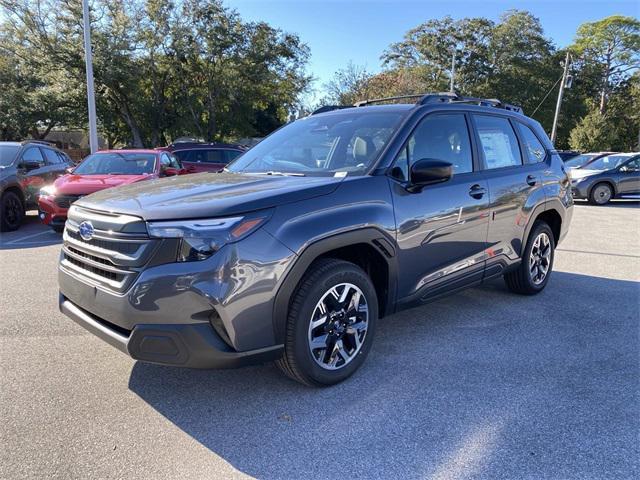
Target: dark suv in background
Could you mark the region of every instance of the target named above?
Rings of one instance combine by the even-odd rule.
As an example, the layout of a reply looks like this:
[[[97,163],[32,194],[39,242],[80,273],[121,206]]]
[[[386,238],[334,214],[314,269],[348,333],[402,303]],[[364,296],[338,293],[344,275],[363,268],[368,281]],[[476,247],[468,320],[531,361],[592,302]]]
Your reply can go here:
[[[54,182],[56,178],[66,173],[67,169],[73,166],[71,159],[63,152],[44,141],[29,140],[22,142],[0,142],[0,231],[13,231],[20,227],[26,210],[38,208],[38,194],[41,188]]]
[[[502,275],[511,291],[528,295],[542,292],[551,277],[555,247],[567,233],[572,214],[571,186],[562,161],[539,124],[512,106],[495,101],[461,97],[451,94],[431,94],[417,97],[418,103],[371,105],[380,101],[361,102],[354,107],[330,107],[279,129],[216,175],[188,175],[124,186],[83,197],[70,208],[59,267],[60,311],[114,346],[137,360],[188,367],[233,367],[273,359],[289,377],[309,385],[331,385],[348,377],[361,365],[370,350],[379,318]]]
[[[216,172],[220,171],[228,164],[247,150],[247,148],[241,145],[221,143],[212,143],[190,142],[175,142],[164,149],[173,153],[181,162],[185,169],[191,173],[196,173],[205,171]]]

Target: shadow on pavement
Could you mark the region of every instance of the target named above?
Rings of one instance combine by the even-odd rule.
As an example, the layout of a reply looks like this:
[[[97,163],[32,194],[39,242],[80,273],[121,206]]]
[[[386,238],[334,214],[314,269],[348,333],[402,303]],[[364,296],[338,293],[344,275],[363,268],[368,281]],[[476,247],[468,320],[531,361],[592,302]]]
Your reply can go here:
[[[639,466],[637,404],[640,367],[638,353],[639,283],[555,271],[547,290],[534,298],[509,294],[499,280],[419,308],[400,313],[381,320],[371,354],[360,371],[344,383],[328,389],[310,389],[289,381],[272,364],[227,371],[196,371],[136,363],[131,372],[129,388],[180,429],[244,473],[260,478],[428,478],[480,476],[484,478],[577,478],[630,477]]]
[[[25,217],[22,225],[18,230],[11,232],[4,232],[0,234],[0,250],[21,249],[33,248],[59,244],[62,244],[62,235],[53,231],[50,227],[41,223],[38,217],[37,211],[29,211]]]

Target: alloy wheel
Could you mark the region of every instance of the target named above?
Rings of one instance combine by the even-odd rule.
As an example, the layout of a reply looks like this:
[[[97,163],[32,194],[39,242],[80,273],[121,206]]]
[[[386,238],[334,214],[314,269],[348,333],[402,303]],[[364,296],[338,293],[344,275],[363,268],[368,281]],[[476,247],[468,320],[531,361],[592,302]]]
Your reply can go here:
[[[308,330],[308,343],[311,354],[317,364],[321,367],[328,370],[337,370],[347,365],[354,359],[361,349],[367,333],[369,316],[367,300],[360,288],[350,283],[342,283],[334,286],[325,292],[314,308]]]
[[[21,212],[22,206],[19,200],[14,196],[8,196],[4,202],[4,212],[5,220],[6,224],[12,227],[15,227],[19,221],[21,217]]]
[[[551,242],[549,237],[546,232],[542,232],[534,240],[529,259],[529,269],[532,282],[536,285],[540,285],[545,279],[547,277],[551,261]]]
[[[606,185],[600,185],[595,188],[594,194],[594,198],[597,204],[604,204],[608,202],[611,198],[612,194],[610,187]]]

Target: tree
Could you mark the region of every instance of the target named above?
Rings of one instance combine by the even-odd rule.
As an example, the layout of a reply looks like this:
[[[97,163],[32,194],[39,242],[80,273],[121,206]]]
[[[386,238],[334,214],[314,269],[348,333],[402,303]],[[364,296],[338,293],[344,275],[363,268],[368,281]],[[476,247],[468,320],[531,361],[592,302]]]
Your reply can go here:
[[[605,113],[609,93],[629,76],[630,72],[640,67],[640,21],[632,17],[614,15],[595,22],[583,23],[578,29],[573,49],[578,56],[583,57],[585,62],[595,64],[600,71],[600,91],[599,110],[601,114]]]
[[[156,146],[178,136],[198,136],[212,141],[267,134],[287,120],[291,111],[296,109],[310,81],[305,69],[309,56],[308,48],[298,37],[260,22],[244,22],[234,10],[225,7],[220,0],[92,0],[91,7],[92,43],[99,129],[111,145]],[[5,138],[22,138],[37,126],[39,135],[56,126],[86,125],[86,102],[81,0],[0,0],[5,21],[0,32],[1,73],[0,109],[11,113],[0,120],[0,131]]]
[[[605,116],[599,110],[596,109],[585,116],[571,132],[570,137],[570,144],[573,149],[580,151],[588,151],[586,152],[598,151],[613,150],[618,141],[618,136],[615,129],[611,128],[611,124]]]

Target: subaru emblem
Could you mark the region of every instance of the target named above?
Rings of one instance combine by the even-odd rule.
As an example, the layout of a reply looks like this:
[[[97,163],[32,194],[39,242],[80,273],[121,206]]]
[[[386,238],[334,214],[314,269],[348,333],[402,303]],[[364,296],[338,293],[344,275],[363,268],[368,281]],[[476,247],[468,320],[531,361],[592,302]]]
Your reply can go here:
[[[81,238],[86,241],[90,241],[92,239],[94,232],[94,228],[91,222],[89,221],[83,221],[79,226],[79,233]]]

